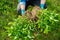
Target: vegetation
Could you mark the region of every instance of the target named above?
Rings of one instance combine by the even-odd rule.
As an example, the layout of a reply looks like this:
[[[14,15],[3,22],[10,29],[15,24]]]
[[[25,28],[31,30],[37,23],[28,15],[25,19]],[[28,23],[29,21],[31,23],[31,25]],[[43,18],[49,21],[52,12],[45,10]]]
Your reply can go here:
[[[29,20],[29,19],[26,18],[28,17],[22,17],[18,15],[17,14],[16,8],[17,6],[17,2],[19,1],[15,0],[17,1],[13,0],[7,0],[9,1],[5,0],[1,0],[3,1],[0,0],[0,36],[0,40],[59,40],[60,38],[60,3],[59,5],[60,0],[52,0],[54,1],[50,0],[46,0],[48,1],[46,2],[48,6],[47,9],[41,10],[40,9],[37,13],[39,14],[37,14],[38,18],[37,22]],[[28,10],[32,10],[33,7],[28,7]],[[17,18],[17,16],[18,16],[18,17]]]

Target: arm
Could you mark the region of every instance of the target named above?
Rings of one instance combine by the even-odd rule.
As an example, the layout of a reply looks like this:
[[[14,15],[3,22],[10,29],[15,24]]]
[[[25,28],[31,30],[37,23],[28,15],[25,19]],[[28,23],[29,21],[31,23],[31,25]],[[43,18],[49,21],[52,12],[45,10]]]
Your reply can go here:
[[[18,9],[21,9],[19,10],[23,16],[25,14],[25,12],[26,0],[19,0]]]
[[[44,7],[46,0],[41,0],[40,5],[41,9],[44,9]]]

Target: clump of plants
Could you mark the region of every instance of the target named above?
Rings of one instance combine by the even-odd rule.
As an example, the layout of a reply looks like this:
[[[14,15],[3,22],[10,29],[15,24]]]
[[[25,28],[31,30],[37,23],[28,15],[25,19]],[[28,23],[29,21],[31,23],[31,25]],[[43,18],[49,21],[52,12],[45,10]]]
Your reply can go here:
[[[35,26],[36,28],[35,22],[34,22],[30,20],[26,18],[28,17],[22,17],[20,16],[16,19],[14,19],[14,22],[10,22],[7,24],[11,27],[7,28],[8,30],[7,29],[8,33],[8,36],[13,40],[30,40],[34,38],[34,33],[33,33],[35,30]]]
[[[47,33],[57,29],[59,26],[60,19],[58,18],[60,18],[58,13],[55,12],[55,9],[54,11],[50,11],[49,9],[49,12],[46,8],[45,10],[42,10],[42,14],[38,14],[38,16],[39,20],[37,21],[38,27],[39,29],[40,27],[40,32],[42,32],[46,34],[49,34]]]
[[[37,34],[40,34],[41,32],[45,34],[47,34],[52,31],[59,27],[59,20],[60,22],[59,18],[59,14],[57,13],[54,12],[56,11],[48,11],[46,8],[45,10],[41,10],[41,12],[39,11],[40,12],[36,12],[38,13],[37,16],[38,18],[36,22],[34,21],[29,20],[25,15],[25,17],[19,16],[16,20],[15,18],[13,22],[10,22],[8,23],[9,27],[7,27],[8,36],[13,40],[34,40],[36,33],[35,35],[36,29],[38,33]],[[38,36],[40,35],[36,35]],[[39,30],[39,31],[38,32],[38,30]]]

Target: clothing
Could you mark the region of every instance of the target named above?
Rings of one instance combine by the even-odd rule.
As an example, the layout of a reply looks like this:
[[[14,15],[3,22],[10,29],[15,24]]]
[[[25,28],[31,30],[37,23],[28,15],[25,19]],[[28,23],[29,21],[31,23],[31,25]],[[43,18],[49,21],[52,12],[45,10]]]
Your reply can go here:
[[[38,5],[36,6],[40,6],[40,0],[19,0],[19,4],[17,5],[21,5],[22,3],[27,7],[25,8],[26,10],[29,5],[33,6]],[[18,9],[19,9],[19,8],[18,7]]]
[[[44,9],[45,5],[46,4],[40,4],[40,0],[19,0],[19,3],[17,9],[20,13],[20,5],[23,5],[21,4],[25,5],[25,9],[23,10],[27,9],[27,8],[29,5],[34,6],[38,6],[43,9]],[[26,11],[21,11],[21,13],[24,13]]]
[[[27,0],[18,0],[18,2],[25,2]]]
[[[27,4],[34,5],[40,5],[40,0],[19,0],[19,2],[26,2],[26,6]]]

